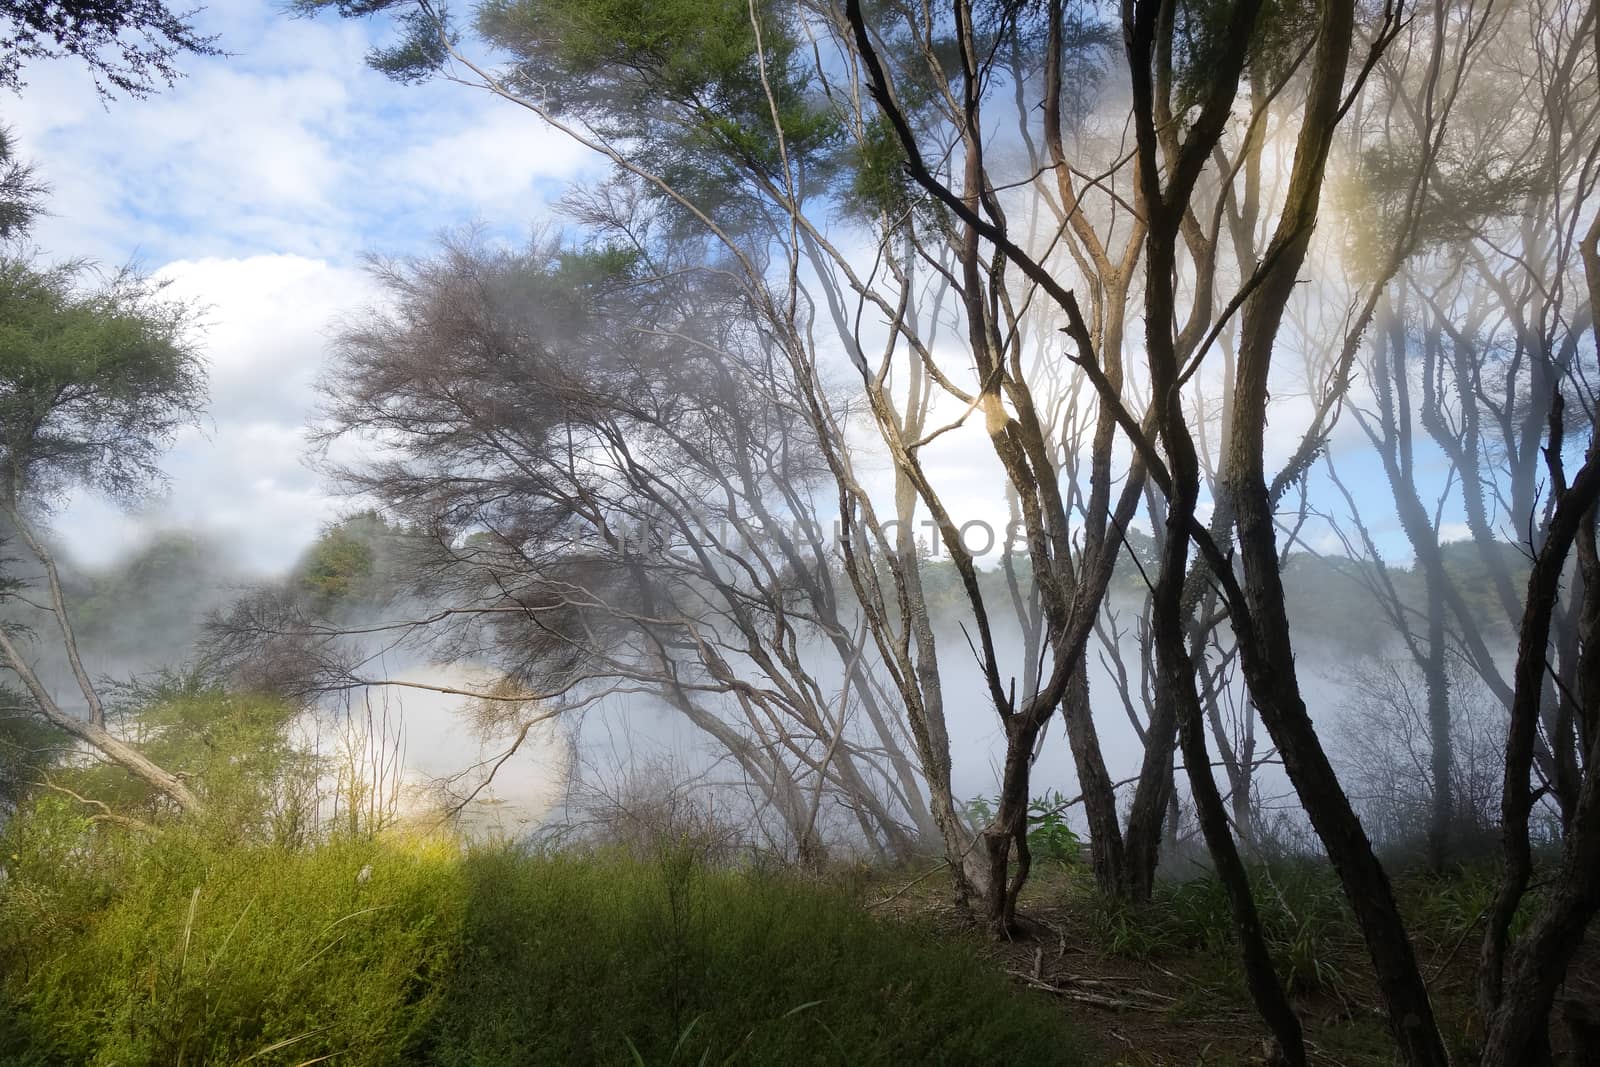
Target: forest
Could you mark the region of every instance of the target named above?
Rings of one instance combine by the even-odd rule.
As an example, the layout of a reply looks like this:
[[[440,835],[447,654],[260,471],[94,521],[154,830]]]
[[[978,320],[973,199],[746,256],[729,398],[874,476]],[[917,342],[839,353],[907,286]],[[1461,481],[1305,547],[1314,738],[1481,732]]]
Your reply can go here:
[[[159,0],[0,0],[0,1064],[1399,1064],[1414,1067],[1600,1064],[1600,952],[1585,937],[1600,902],[1600,1],[1587,0],[507,0],[307,0],[186,12]],[[299,272],[295,298],[237,281],[274,264]]]

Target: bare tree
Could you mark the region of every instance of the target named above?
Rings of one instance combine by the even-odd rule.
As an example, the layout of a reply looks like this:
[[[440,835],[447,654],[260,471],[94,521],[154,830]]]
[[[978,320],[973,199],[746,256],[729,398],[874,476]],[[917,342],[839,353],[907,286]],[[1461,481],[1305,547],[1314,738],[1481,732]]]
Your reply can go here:
[[[772,347],[747,327],[738,294],[727,290],[714,264],[650,258],[671,253],[657,243],[585,253],[546,246],[509,256],[458,242],[434,261],[389,265],[381,271],[400,308],[351,327],[342,338],[343,360],[331,379],[328,438],[367,434],[382,450],[379,460],[341,471],[348,483],[428,535],[429,551],[417,561],[421,586],[450,606],[432,628],[489,647],[529,692],[591,700],[596,690],[653,692],[729,752],[769,797],[805,859],[819,856],[818,809],[826,795],[850,812],[866,841],[904,858],[928,817],[922,788],[887,717],[862,628],[840,602],[814,497],[827,478]],[[832,655],[838,682],[827,682],[818,655]]]

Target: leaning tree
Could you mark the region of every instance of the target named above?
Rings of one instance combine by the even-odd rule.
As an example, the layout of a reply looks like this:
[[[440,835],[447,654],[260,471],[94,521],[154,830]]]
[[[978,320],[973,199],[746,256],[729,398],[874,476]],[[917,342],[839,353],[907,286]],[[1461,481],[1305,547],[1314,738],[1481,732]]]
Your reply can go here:
[[[161,296],[159,286],[128,272],[103,279],[75,266],[42,268],[26,255],[0,257],[0,518],[9,547],[21,555],[5,560],[0,594],[8,613],[0,628],[0,665],[17,679],[30,698],[29,710],[91,749],[149,782],[187,812],[199,810],[200,800],[180,778],[153,763],[108,726],[105,705],[81,653],[58,565],[42,523],[71,489],[97,490],[125,503],[135,500],[163,477],[157,462],[176,431],[196,418],[205,399],[204,371],[191,340],[189,307]],[[80,707],[73,707],[45,682],[32,647],[35,636],[69,668]]]

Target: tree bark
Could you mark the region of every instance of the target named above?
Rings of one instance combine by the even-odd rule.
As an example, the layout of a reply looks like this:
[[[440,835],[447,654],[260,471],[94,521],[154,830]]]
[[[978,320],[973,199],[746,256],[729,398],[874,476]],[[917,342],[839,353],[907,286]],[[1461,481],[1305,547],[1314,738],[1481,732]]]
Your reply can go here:
[[[204,808],[199,798],[180,778],[157,765],[133,746],[117,737],[100,724],[70,715],[57,704],[5,629],[0,626],[0,653],[28,691],[40,715],[53,725],[81,741],[172,799],[187,815],[199,814]]]
[[[1264,444],[1269,375],[1278,328],[1315,226],[1331,139],[1339,118],[1353,33],[1353,0],[1328,0],[1323,6],[1311,78],[1284,209],[1268,252],[1265,273],[1244,306],[1233,418],[1227,456],[1227,491],[1234,514],[1244,575],[1244,604],[1231,605],[1247,684],[1299,797],[1338,875],[1367,943],[1391,1029],[1406,1062],[1417,1067],[1447,1067],[1448,1061],[1427,990],[1386,874],[1317,737],[1299,688],[1278,554],[1273,506],[1264,472]]]

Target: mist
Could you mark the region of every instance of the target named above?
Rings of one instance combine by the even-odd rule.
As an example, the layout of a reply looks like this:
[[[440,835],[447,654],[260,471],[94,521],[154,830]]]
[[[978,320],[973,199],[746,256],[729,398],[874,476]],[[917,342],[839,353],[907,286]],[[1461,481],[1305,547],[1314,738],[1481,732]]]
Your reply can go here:
[[[32,1062],[963,1062],[1229,1062],[1539,1065],[1600,1059],[1600,958],[1584,940],[1600,901],[1600,319],[1600,8],[1591,0],[1354,5],[1350,0],[896,5],[495,0],[455,10],[424,0],[301,0],[274,14],[117,1],[0,12],[0,317],[0,1058]]]

